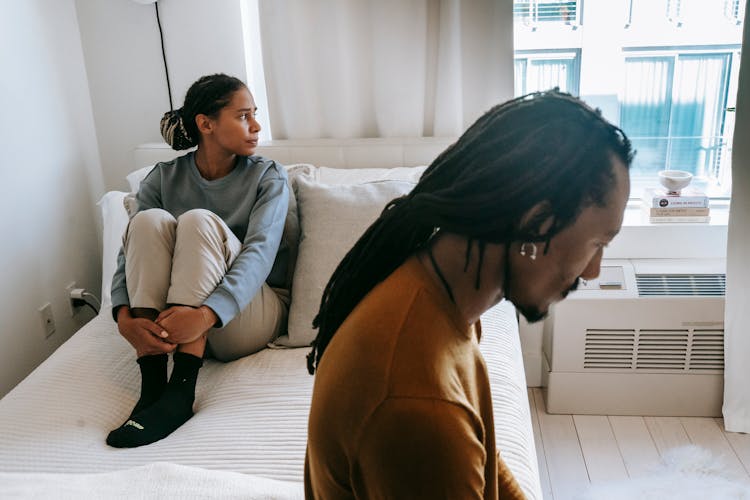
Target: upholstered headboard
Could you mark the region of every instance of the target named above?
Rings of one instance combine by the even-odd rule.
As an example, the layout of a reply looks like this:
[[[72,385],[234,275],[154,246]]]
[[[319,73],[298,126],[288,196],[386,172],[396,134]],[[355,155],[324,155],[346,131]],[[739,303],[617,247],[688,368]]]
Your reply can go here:
[[[257,149],[256,153],[286,164],[305,163],[336,168],[368,168],[429,165],[434,158],[457,139],[450,137],[432,137],[430,138],[394,138],[348,139],[282,140],[277,140],[261,143]],[[138,168],[173,159],[178,154],[165,143],[147,143],[135,148],[135,167]]]

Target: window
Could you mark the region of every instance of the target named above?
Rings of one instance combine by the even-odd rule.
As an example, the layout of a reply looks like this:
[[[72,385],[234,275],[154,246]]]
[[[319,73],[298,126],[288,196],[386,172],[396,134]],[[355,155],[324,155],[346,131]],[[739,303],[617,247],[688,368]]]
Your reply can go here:
[[[657,185],[657,171],[665,169],[679,169],[693,172],[695,185],[715,197],[729,196],[731,186],[731,148],[745,2],[741,0],[704,1],[700,0],[626,0],[615,4],[605,0],[590,0],[573,2],[529,0],[514,2],[515,95],[558,87],[601,109],[605,117],[622,128],[631,140],[637,152],[631,172],[631,197],[640,197],[644,187]]]
[[[578,85],[579,79],[579,50],[575,49],[571,51],[517,51],[515,55],[515,95],[521,95],[531,92],[557,87],[561,90],[575,95],[579,93]]]
[[[719,179],[725,166],[726,148],[724,129],[728,112],[726,104],[729,75],[733,52],[692,53],[688,52],[630,55],[626,51],[624,92],[620,105],[621,127],[626,130],[638,154],[632,175],[641,177],[662,169],[688,170],[699,178]]]

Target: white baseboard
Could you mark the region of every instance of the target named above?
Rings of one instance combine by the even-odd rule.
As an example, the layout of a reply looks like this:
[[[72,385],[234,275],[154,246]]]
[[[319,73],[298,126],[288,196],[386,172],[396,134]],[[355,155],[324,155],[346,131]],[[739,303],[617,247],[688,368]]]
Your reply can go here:
[[[523,355],[524,368],[525,372],[527,387],[538,387],[542,386],[542,353],[541,352],[524,352]]]

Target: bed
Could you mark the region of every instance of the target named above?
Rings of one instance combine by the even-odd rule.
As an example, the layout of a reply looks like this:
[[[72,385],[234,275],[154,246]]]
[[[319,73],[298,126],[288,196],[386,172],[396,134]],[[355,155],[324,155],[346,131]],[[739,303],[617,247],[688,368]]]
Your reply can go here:
[[[104,444],[107,433],[123,421],[138,396],[139,376],[130,346],[119,336],[109,308],[108,287],[122,230],[127,222],[126,192],[109,192],[100,201],[104,222],[102,311],[0,401],[0,497],[193,498],[221,497],[268,498],[301,498],[307,416],[313,379],[306,371],[305,357],[309,349],[277,346],[227,364],[207,360],[198,379],[194,417],[163,441],[135,449],[113,449]],[[304,300],[307,290],[315,290],[359,232],[344,220],[336,230],[320,236],[316,223],[349,210],[347,203],[369,203],[367,219],[383,207],[355,192],[351,186],[374,180],[413,183],[428,162],[451,142],[447,139],[408,140],[380,139],[340,141],[277,141],[264,145],[258,152],[287,165],[305,179],[295,190],[301,235],[292,288],[292,308],[286,345],[297,345],[314,332],[307,331],[316,299]],[[515,310],[504,301],[483,316],[482,350],[490,372],[498,448],[529,499],[542,499]],[[136,151],[136,170],[127,178],[134,189],[153,163],[176,155],[165,145],[145,145]],[[328,251],[331,240],[343,249]],[[330,261],[320,268],[322,254]]]

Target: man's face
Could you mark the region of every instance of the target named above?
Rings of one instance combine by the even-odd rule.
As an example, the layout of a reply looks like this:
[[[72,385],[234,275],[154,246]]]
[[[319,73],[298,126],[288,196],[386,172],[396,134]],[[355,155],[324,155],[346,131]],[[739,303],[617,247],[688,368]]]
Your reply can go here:
[[[529,259],[529,255],[523,256],[516,250],[510,252],[510,283],[507,297],[525,317],[530,322],[538,321],[546,316],[552,304],[565,298],[569,292],[577,287],[580,278],[588,280],[598,277],[604,248],[620,230],[630,190],[628,171],[620,160],[614,160],[615,184],[603,207],[593,205],[584,209],[575,222],[551,239],[548,253],[544,254],[544,242],[537,243],[536,260]]]

